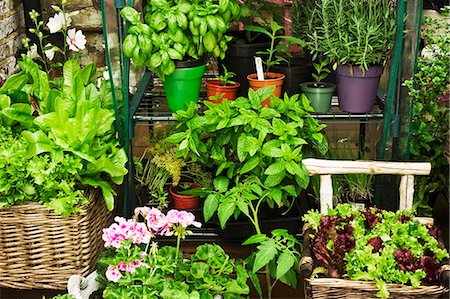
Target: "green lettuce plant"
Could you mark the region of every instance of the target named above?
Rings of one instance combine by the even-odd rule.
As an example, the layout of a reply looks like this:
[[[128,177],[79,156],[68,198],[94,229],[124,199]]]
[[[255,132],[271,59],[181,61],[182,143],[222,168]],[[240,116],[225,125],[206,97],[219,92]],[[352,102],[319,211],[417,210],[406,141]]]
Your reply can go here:
[[[449,126],[448,128],[450,93],[450,73],[449,69],[450,61],[450,26],[448,22],[428,17],[425,22],[426,27],[422,34],[426,43],[425,50],[429,54],[418,59],[417,71],[413,79],[405,82],[412,100],[412,134],[410,140],[410,148],[411,158],[415,160],[428,161],[432,164],[431,176],[415,178],[414,206],[420,215],[430,216],[432,211],[429,202],[431,196],[436,193],[442,192],[448,196],[449,166]],[[444,17],[448,18],[448,6],[443,12]]]
[[[254,91],[250,89],[247,97],[240,97],[232,102],[226,101],[217,105],[206,103],[207,109],[203,115],[199,115],[196,105],[191,105],[187,111],[179,111],[174,115],[178,122],[176,133],[168,137],[167,141],[178,145],[179,155],[188,160],[198,161],[216,170],[213,189],[206,198],[203,209],[205,220],[210,219],[216,212],[221,226],[225,227],[232,216],[236,217],[241,214],[248,218],[255,228],[256,234],[243,243],[256,245],[257,251],[248,259],[248,265],[252,271],[253,282],[257,280],[253,274],[265,267],[266,278],[269,297],[274,284],[279,281],[295,286],[297,281],[295,273],[299,258],[298,242],[284,230],[275,230],[269,235],[262,233],[258,213],[262,205],[267,205],[272,208],[289,208],[300,192],[309,185],[309,174],[302,162],[303,158],[324,154],[329,147],[322,131],[325,126],[318,123],[309,113],[313,111],[306,97],[297,95],[290,97],[286,95],[283,99],[277,98],[272,95],[274,87],[270,86]],[[271,107],[262,107],[261,102],[271,96]]]
[[[79,12],[66,12],[67,0],[61,0],[61,7],[52,6],[55,13],[46,24],[51,34],[62,35],[63,46],[59,47],[47,42],[48,36],[42,30],[45,22],[39,20],[39,13],[31,10],[30,17],[36,27],[29,30],[38,37],[38,45],[30,43],[29,39],[22,40],[27,52],[18,63],[21,71],[9,77],[0,88],[0,131],[5,132],[4,141],[0,148],[0,207],[23,203],[29,201],[39,202],[54,210],[56,214],[68,215],[80,211],[79,206],[88,204],[84,191],[89,186],[101,189],[108,210],[114,209],[114,185],[121,184],[126,173],[127,156],[117,140],[114,125],[115,120],[109,82],[100,75],[94,62],[81,67],[79,61],[81,55],[79,51],[85,49],[86,39],[81,31],[71,27],[72,17]]]
[[[378,289],[377,297],[388,298],[390,294],[386,284],[391,283],[409,285],[416,287],[438,283],[440,264],[449,256],[446,248],[440,248],[436,235],[430,232],[435,231],[419,223],[414,217],[412,211],[402,211],[394,212],[371,208],[361,210],[348,204],[341,204],[332,209],[328,209],[328,214],[324,215],[312,210],[303,217],[304,221],[312,225],[314,236],[311,240],[311,249],[319,267],[314,270],[315,275],[324,274],[328,277],[365,281],[375,281]]]

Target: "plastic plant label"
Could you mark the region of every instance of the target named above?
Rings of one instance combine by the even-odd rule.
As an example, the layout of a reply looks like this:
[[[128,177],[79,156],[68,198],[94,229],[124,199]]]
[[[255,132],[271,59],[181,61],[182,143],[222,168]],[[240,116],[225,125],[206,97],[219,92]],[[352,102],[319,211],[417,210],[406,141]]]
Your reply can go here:
[[[257,56],[253,58],[255,59],[256,71],[258,80],[264,80],[264,75],[263,70],[262,61],[261,57],[257,57]]]

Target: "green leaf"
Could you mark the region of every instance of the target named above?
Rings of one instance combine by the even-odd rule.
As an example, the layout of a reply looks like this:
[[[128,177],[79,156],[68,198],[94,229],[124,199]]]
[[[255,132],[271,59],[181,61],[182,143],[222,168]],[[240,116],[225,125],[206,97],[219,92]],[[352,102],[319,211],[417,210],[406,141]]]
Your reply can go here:
[[[264,234],[257,234],[253,235],[243,242],[242,245],[250,245],[258,243],[261,243],[267,239],[267,236]]]
[[[301,167],[296,162],[292,160],[288,161],[287,161],[285,166],[287,171],[291,174],[293,175],[300,174],[302,171]]]
[[[181,132],[173,134],[166,138],[166,142],[174,144],[179,144],[187,135],[187,133],[185,132]]]
[[[310,179],[309,174],[307,169],[304,165],[303,163],[300,164],[301,170],[301,171],[295,175],[295,179],[297,183],[301,188],[305,189],[308,187]]]
[[[228,190],[229,180],[229,179],[223,176],[219,176],[214,179],[214,188],[219,192],[223,193],[227,191]]]
[[[256,167],[257,167],[261,159],[257,156],[253,156],[251,159],[246,162],[240,170],[239,172],[240,174],[244,174],[252,170]]]
[[[20,72],[12,75],[8,77],[8,78],[0,88],[0,93],[7,92],[5,91],[12,90],[22,90],[22,89],[28,82],[28,78],[27,74],[23,71]]]
[[[279,147],[284,143],[280,140],[276,139],[266,142],[263,146],[261,152],[266,156],[275,158],[282,157],[283,155],[283,153],[281,149]]]
[[[280,205],[282,201],[283,197],[283,196],[282,192],[280,188],[273,188],[270,192],[270,197],[274,200],[276,204]]]
[[[117,195],[116,194],[108,182],[105,181],[99,177],[89,177],[85,178],[81,178],[80,180],[82,184],[87,185],[94,187],[100,187],[102,191],[102,194],[108,210],[111,211],[114,209],[114,195]]]
[[[255,256],[255,259],[252,270],[255,273],[274,259],[278,251],[276,242],[275,241],[271,239],[267,239],[266,241],[261,244],[257,247],[258,249]]]
[[[81,68],[80,76],[84,86],[86,86],[90,83],[94,82],[96,78],[96,67],[95,63],[88,63],[82,70]]]
[[[236,202],[232,200],[228,199],[227,199],[219,205],[218,210],[218,216],[220,224],[222,229],[224,229],[227,221],[233,214],[236,207]]]
[[[264,34],[268,36],[271,36],[271,33],[267,30],[262,27],[258,26],[251,25],[247,25],[246,27],[245,25],[245,29],[249,31],[256,32]]]
[[[279,256],[277,262],[276,275],[276,279],[279,279],[283,276],[294,266],[295,260],[295,259],[292,254],[289,250],[284,250]]]
[[[286,168],[285,169],[285,165],[286,161],[282,159],[275,162],[268,166],[269,167],[265,170],[264,174],[269,175],[275,175],[284,172]]]
[[[245,135],[241,135],[238,137],[237,146],[237,155],[240,162],[242,162],[246,159],[248,151],[247,150],[247,136]]]
[[[266,181],[265,179],[264,185],[269,188],[273,187],[281,183],[281,182],[284,178],[286,176],[286,172],[284,171],[275,175],[271,175],[267,176]]]
[[[209,194],[205,200],[203,208],[203,213],[205,222],[207,222],[214,214],[217,210],[219,203],[219,195],[215,194]]]

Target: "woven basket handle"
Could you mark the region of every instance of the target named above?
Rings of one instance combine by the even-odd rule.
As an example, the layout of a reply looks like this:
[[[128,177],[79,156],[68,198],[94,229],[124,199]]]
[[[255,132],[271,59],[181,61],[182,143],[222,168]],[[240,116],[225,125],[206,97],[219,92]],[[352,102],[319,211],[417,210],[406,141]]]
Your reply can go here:
[[[445,287],[448,288],[449,288],[450,282],[450,264],[442,265],[439,276],[440,284]]]
[[[312,227],[309,223],[305,223],[302,230],[303,236],[303,244],[302,257],[300,262],[299,267],[300,272],[303,277],[310,277],[314,269],[314,263],[311,255],[310,246],[310,236],[313,232]]]

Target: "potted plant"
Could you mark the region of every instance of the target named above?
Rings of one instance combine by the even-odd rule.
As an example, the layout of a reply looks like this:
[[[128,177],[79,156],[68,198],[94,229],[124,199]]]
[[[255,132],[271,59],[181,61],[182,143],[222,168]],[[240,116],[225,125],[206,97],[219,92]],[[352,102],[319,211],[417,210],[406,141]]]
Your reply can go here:
[[[301,45],[304,43],[299,39],[291,36],[277,35],[278,31],[285,29],[273,20],[270,27],[270,31],[260,26],[253,26],[255,25],[246,26],[246,30],[259,33],[264,34],[270,38],[270,47],[264,51],[256,53],[266,55],[267,58],[263,60],[265,67],[263,75],[264,79],[259,78],[257,73],[248,74],[247,79],[251,88],[255,90],[264,86],[271,85],[276,86],[274,93],[275,97],[280,97],[285,76],[283,73],[270,72],[270,68],[275,65],[279,64],[282,58],[276,55],[276,46],[279,41],[283,39]]]
[[[200,204],[200,196],[193,194],[189,194],[191,190],[201,188],[199,184],[188,182],[179,182],[176,186],[172,185],[169,187],[169,192],[172,198],[173,202],[173,206],[177,209],[195,209],[199,208]]]
[[[318,1],[306,0],[297,2],[293,11],[293,21],[292,25],[294,32],[306,42],[306,47],[310,50],[314,57],[318,55],[326,55],[333,61],[336,68],[337,89],[340,109],[344,111],[356,113],[364,113],[370,111],[374,105],[379,81],[384,66],[388,60],[393,47],[396,30],[396,19],[395,6],[388,0],[379,0],[367,2],[355,1],[324,0]]]
[[[300,85],[302,83],[311,81],[311,72],[312,66],[310,62],[305,58],[298,56],[299,53],[295,53],[292,49],[296,47],[296,44],[288,41],[284,41],[279,43],[276,47],[277,54],[282,59],[279,64],[274,66],[273,69],[277,72],[283,73],[285,77],[283,85],[282,94],[287,93],[291,96],[301,92]]]
[[[327,140],[321,132],[325,126],[319,124],[310,114],[313,110],[304,96],[296,95],[282,99],[273,96],[274,85],[255,90],[249,89],[248,97],[239,97],[234,102],[224,101],[219,104],[205,103],[208,109],[202,115],[198,115],[196,106],[192,104],[186,112],[174,114],[179,122],[177,132],[168,137],[167,141],[179,145],[179,155],[189,160],[197,161],[216,170],[213,189],[206,198],[203,209],[205,220],[210,219],[216,212],[221,226],[225,227],[232,216],[236,217],[241,214],[248,218],[254,226],[256,232],[243,244],[255,244],[258,249],[249,260],[248,265],[254,273],[265,267],[266,278],[269,298],[275,281],[280,280],[290,285],[296,285],[295,266],[299,257],[295,238],[282,229],[266,235],[262,233],[258,210],[264,205],[277,209],[288,210],[293,204],[302,189],[309,185],[309,174],[302,162],[302,157],[324,154],[327,150]],[[271,97],[271,108],[260,105],[267,97]],[[287,262],[277,263],[283,259]]]
[[[309,82],[301,83],[300,85],[303,92],[310,101],[312,106],[316,112],[322,113],[330,111],[331,105],[331,101],[333,93],[336,87],[336,84],[322,82],[329,74],[331,72],[327,67],[330,63],[330,59],[326,58],[317,63],[313,63],[313,66],[316,73],[312,74],[312,75],[316,82]]]
[[[237,91],[241,83],[230,80],[237,75],[233,72],[229,72],[225,66],[226,65],[222,65],[223,71],[221,75],[216,79],[212,79],[206,80],[207,99],[214,103],[220,102],[225,99],[233,101],[236,97]],[[220,96],[218,101],[213,98]]]
[[[429,161],[432,165],[431,176],[416,179],[415,184],[414,205],[419,215],[432,216],[433,199],[441,192],[448,200],[449,162],[450,157],[448,124],[450,97],[449,87],[450,83],[450,78],[448,66],[450,62],[450,42],[448,38],[450,32],[448,7],[442,11],[442,18],[434,18],[426,17],[425,22],[425,28],[422,32],[422,37],[426,44],[418,61],[417,71],[413,78],[405,82],[412,102],[412,131],[409,146],[411,159]]]
[[[132,220],[116,217],[116,223],[103,230],[103,238],[107,250],[99,261],[98,278],[105,299],[112,298],[143,298],[147,296],[154,298],[218,298],[242,298],[250,292],[247,282],[249,277],[242,262],[229,257],[219,245],[211,244],[203,244],[198,246],[195,252],[188,256],[183,254],[180,249],[181,240],[190,234],[189,226],[201,227],[201,223],[197,222],[194,215],[186,211],[170,210],[165,214],[158,210],[153,208],[144,207],[135,209],[135,216]],[[157,243],[152,239],[156,236],[160,239],[169,236],[176,236],[176,246],[167,245],[159,248]]]
[[[136,66],[145,66],[154,71],[162,79],[170,111],[174,112],[181,109],[185,109],[189,102],[197,102],[200,90],[201,81],[206,68],[206,60],[212,56],[224,58],[227,44],[232,38],[226,34],[229,23],[239,16],[239,7],[235,0],[225,1],[205,1],[192,3],[185,1],[162,0],[164,1],[149,1],[143,10],[143,16],[144,22],[141,21],[141,14],[131,7],[124,7],[121,12],[122,17],[131,24],[122,46],[124,56],[131,58]]]
[[[246,95],[249,86],[246,76],[255,70],[254,57],[257,52],[263,51],[270,46],[270,41],[265,35],[246,30],[246,26],[253,25],[263,26],[265,29],[270,28],[270,19],[272,18],[280,24],[283,20],[283,16],[280,5],[264,0],[259,0],[255,1],[240,1],[240,14],[238,20],[238,24],[237,28],[232,28],[228,33],[234,38],[229,42],[225,57],[221,60],[222,64],[226,66],[228,70],[236,73],[236,81],[241,83],[237,93],[238,96]]]
[[[29,15],[36,25],[33,31],[37,36],[40,46],[30,45],[28,40],[24,40],[28,55],[23,54],[18,63],[21,71],[9,77],[0,89],[0,223],[3,229],[11,233],[1,235],[0,255],[4,256],[2,268],[4,275],[1,279],[1,285],[27,289],[32,288],[60,289],[66,286],[68,277],[73,274],[84,274],[91,269],[98,252],[98,245],[101,240],[98,234],[99,226],[107,225],[111,219],[117,187],[122,183],[126,173],[127,155],[117,138],[114,124],[115,120],[109,84],[98,71],[93,62],[81,68],[76,52],[85,47],[86,40],[80,30],[68,27],[75,12],[66,12],[64,0],[62,7],[53,6],[56,12],[47,24],[52,34],[61,35],[65,45],[62,49],[45,42],[48,38],[42,33],[43,22],[38,20],[39,14],[33,10]],[[52,235],[61,247],[49,247],[47,238]],[[42,272],[33,270],[36,264],[47,271]],[[76,248],[86,248],[85,254],[78,254]],[[20,254],[24,258],[19,267],[17,258]],[[20,219],[12,222],[7,219]]]
[[[432,293],[436,298],[448,293],[448,289],[435,286],[439,279],[440,263],[449,257],[446,249],[441,247],[437,239],[438,235],[436,229],[431,229],[420,223],[413,215],[412,211],[402,211],[394,212],[371,208],[360,210],[348,204],[342,204],[329,209],[327,216],[313,210],[308,212],[303,218],[305,222],[309,224],[312,229],[305,232],[314,236],[306,246],[311,250],[311,257],[315,258],[318,266],[311,277],[305,279],[306,289],[311,293],[331,292],[343,298],[348,294],[357,294],[362,298],[377,298],[402,297],[406,293],[412,292],[419,297],[427,297]],[[326,284],[327,277],[334,279],[332,284]]]
[[[183,208],[176,199],[181,197],[185,201],[192,196],[184,194],[177,194],[178,189],[184,190],[190,188],[181,188],[185,186],[191,186],[200,187],[199,185],[183,181],[188,180],[199,182],[206,188],[212,186],[212,180],[210,174],[203,169],[198,163],[190,161],[186,161],[176,156],[177,148],[173,145],[165,142],[165,137],[159,136],[152,145],[148,146],[141,156],[134,161],[136,186],[139,203],[141,205],[155,207],[159,209],[164,209],[169,207],[168,195],[171,195],[175,208]],[[197,196],[191,206],[184,206],[185,209],[194,208],[198,208],[199,199]]]

